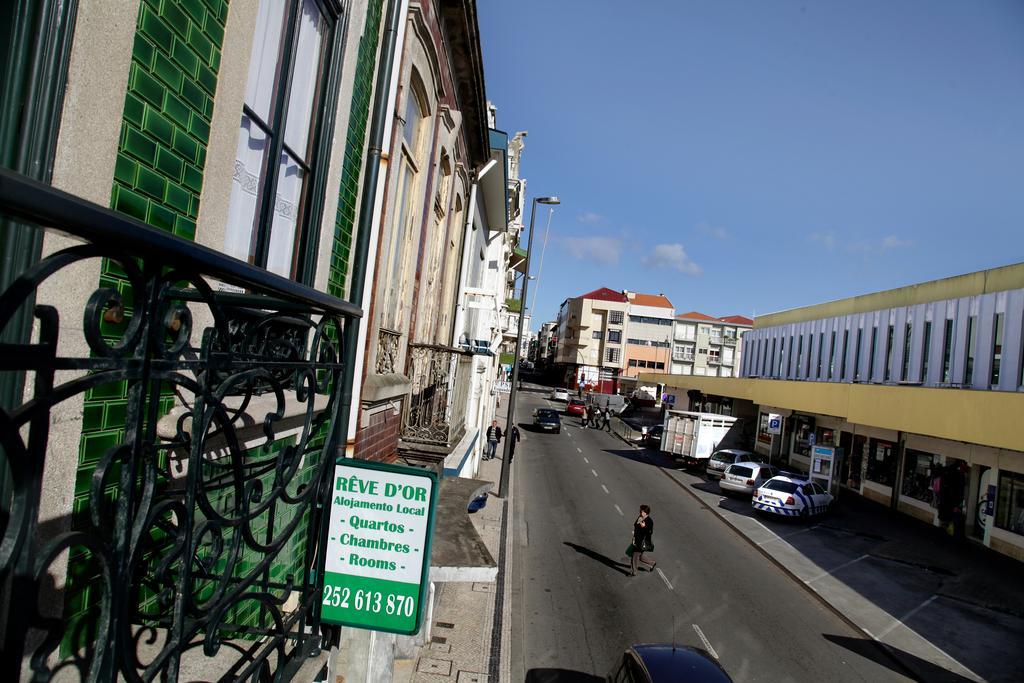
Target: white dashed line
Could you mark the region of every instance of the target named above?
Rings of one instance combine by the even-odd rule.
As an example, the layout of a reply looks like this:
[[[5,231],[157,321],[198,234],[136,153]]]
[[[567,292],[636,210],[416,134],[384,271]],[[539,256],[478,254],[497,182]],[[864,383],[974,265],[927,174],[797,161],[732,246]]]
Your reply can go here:
[[[589,464],[589,460],[585,455],[583,459],[584,459],[585,463]]]
[[[915,614],[928,605],[939,596],[933,594],[930,598],[906,614],[900,619],[895,620],[883,631],[875,638],[880,641],[881,641],[893,630],[899,626],[903,626],[905,622],[915,615]]]
[[[827,572],[824,572],[810,579],[803,581],[807,584],[809,584],[820,579],[831,575],[840,570],[864,559],[869,556],[865,554],[853,560],[851,560]]]
[[[716,660],[719,658],[717,653],[711,645],[710,642],[697,624],[693,624],[694,629],[698,635],[706,649]]]
[[[580,453],[582,453],[583,452],[581,448],[577,447],[577,451]]]
[[[659,575],[668,588],[670,590],[674,590],[672,585],[667,578],[663,571],[659,568],[655,568],[655,570]],[[717,654],[716,657],[717,659]]]
[[[594,477],[598,477],[598,474],[595,469],[591,469],[592,473]]]
[[[614,506],[620,516],[624,516],[624,514],[620,507],[616,504]]]
[[[610,494],[610,492],[606,486],[602,484],[602,488],[603,490],[606,494]]]

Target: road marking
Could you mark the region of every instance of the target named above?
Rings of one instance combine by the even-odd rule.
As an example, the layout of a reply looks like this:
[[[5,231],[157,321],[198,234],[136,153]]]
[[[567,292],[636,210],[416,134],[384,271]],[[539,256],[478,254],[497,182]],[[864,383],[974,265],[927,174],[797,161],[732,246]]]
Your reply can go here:
[[[581,448],[577,447],[577,451],[580,453],[582,453],[583,452]]]
[[[892,631],[899,626],[905,626],[904,622],[908,620],[923,608],[927,606],[939,596],[933,594],[932,596],[899,619],[895,619],[891,624],[876,637],[879,642],[886,637]]]
[[[860,561],[868,557],[869,555],[865,554],[857,558],[849,561],[829,571],[825,572],[805,581],[805,583],[809,584],[822,578],[829,576],[842,569]]]
[[[762,524],[760,525],[772,534],[773,538],[768,539],[764,541],[757,543],[758,546],[763,545],[767,543],[771,543],[777,541],[781,541],[800,534],[807,533],[811,529],[806,529],[782,536],[775,534],[769,530]]]
[[[711,645],[710,642],[697,624],[692,625],[702,642],[706,650],[717,660],[719,657],[717,653]]]
[[[602,488],[603,490],[606,494],[610,494],[610,492],[605,485],[602,484]]]
[[[670,590],[674,590],[672,585],[667,578],[663,571],[659,568],[655,568],[655,570],[659,575],[668,588]]]
[[[593,469],[591,469],[592,473],[593,473],[594,477],[598,477],[598,473]]]
[[[589,460],[585,455],[584,458],[585,463],[589,464]],[[580,452],[582,452],[581,450]]]
[[[614,506],[617,511],[620,515],[620,516],[624,516],[624,514],[620,507],[616,504]]]

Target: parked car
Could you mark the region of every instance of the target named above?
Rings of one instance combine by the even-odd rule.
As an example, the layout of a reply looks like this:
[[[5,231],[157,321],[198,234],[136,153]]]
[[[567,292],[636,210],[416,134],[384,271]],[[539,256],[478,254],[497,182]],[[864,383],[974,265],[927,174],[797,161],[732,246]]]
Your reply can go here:
[[[787,517],[806,517],[827,513],[833,502],[833,496],[818,484],[794,475],[779,475],[770,479],[757,489],[752,500],[752,506],[756,512],[764,512]]]
[[[704,683],[731,683],[732,679],[712,656],[704,650],[698,648],[665,643],[667,644],[639,644],[629,647],[621,656],[606,679],[609,683],[677,683],[681,682]]]
[[[655,425],[647,427],[641,427],[641,441],[644,445],[658,447],[660,448],[664,429],[664,425]]]
[[[566,409],[567,414],[582,416],[586,407],[586,406],[583,400],[577,398],[573,398],[568,401]]]
[[[550,395],[550,400],[561,401],[569,401],[569,393],[567,389],[563,388],[554,388]]]
[[[534,417],[534,425],[540,429],[546,431],[552,431],[555,433],[560,433],[561,420],[557,410],[541,408],[536,410]]]
[[[768,480],[779,475],[779,471],[774,467],[758,462],[747,462],[733,463],[725,469],[723,478],[719,482],[719,488],[723,494],[737,493],[752,496],[755,490],[760,487]]]
[[[751,452],[739,449],[722,449],[714,452],[709,459],[706,469],[706,473],[709,478],[716,479],[722,478],[724,471],[728,466],[738,462],[761,462],[761,457]]]

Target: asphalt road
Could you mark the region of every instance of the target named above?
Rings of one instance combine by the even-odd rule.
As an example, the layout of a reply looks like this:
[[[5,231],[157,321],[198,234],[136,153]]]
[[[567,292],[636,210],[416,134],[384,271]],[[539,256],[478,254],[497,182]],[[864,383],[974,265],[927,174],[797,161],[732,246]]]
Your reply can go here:
[[[561,435],[530,431],[532,409],[552,406],[543,393],[526,391],[519,394],[518,419],[523,435],[513,467],[514,487],[511,652],[513,681],[583,680],[607,674],[621,652],[631,643],[673,642],[711,650],[735,681],[873,681],[908,680],[874,645],[800,587],[667,476],[656,451],[635,451],[609,433],[580,429],[578,417],[564,417]],[[650,504],[655,522],[654,546],[657,570],[630,577],[624,550],[629,543],[633,520],[641,503]]]

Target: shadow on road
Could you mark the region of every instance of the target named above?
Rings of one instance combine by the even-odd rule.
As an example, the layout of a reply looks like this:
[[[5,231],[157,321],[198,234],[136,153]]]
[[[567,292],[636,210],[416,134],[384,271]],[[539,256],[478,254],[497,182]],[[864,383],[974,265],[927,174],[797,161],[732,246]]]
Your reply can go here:
[[[636,462],[667,469],[675,469],[675,465],[671,459],[658,451],[626,449],[604,449],[605,452],[618,457]]]
[[[603,678],[581,672],[563,669],[545,668],[538,668],[528,670],[525,679],[525,683],[599,683],[604,680]]]
[[[608,557],[590,549],[571,542],[562,542],[567,546],[577,552],[591,559],[595,560],[616,571],[624,575],[628,575],[629,564],[616,561]]]
[[[972,680],[943,668],[935,664],[902,650],[865,639],[828,634],[823,634],[824,638],[864,658],[875,662],[899,674],[906,675],[909,669],[918,680],[933,682],[956,683]],[[881,649],[889,650],[889,655]],[[899,662],[893,661],[894,656]]]

